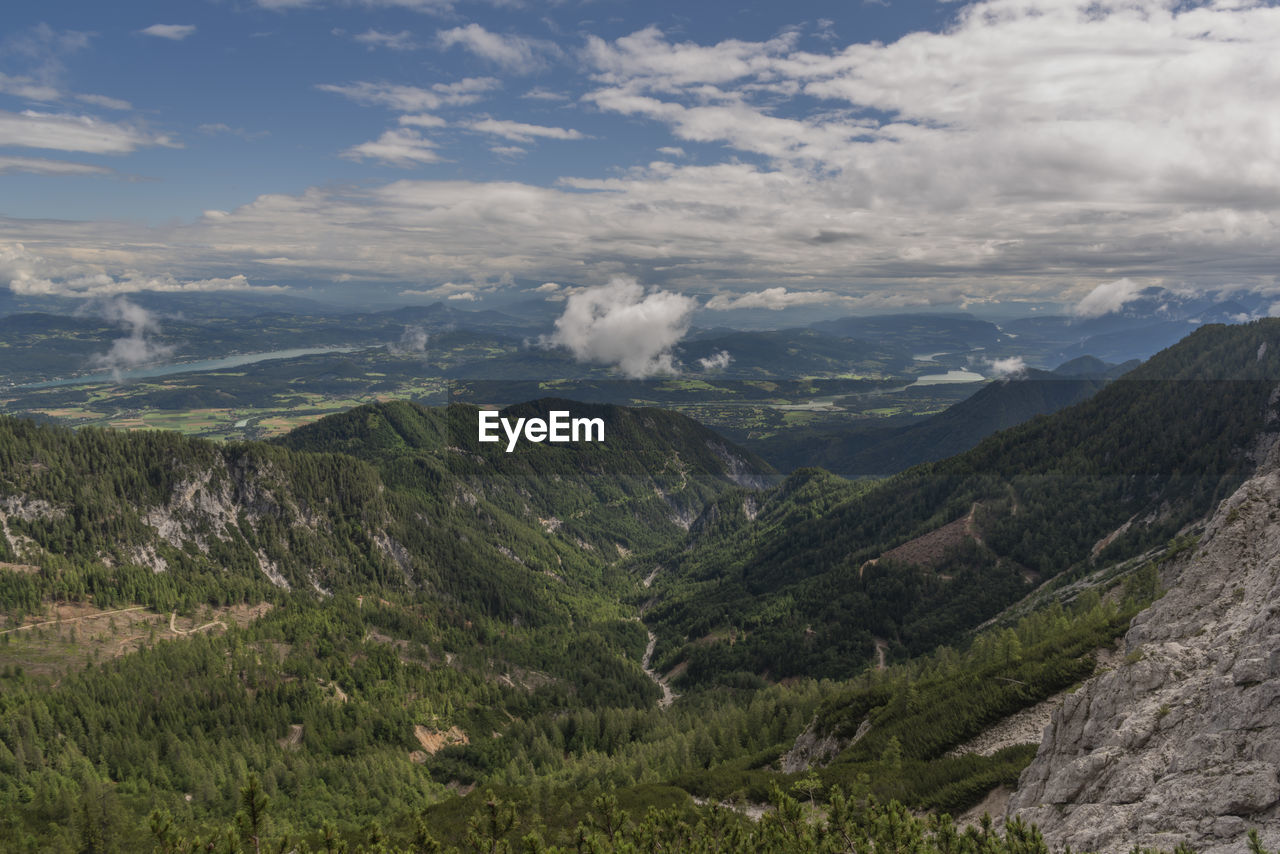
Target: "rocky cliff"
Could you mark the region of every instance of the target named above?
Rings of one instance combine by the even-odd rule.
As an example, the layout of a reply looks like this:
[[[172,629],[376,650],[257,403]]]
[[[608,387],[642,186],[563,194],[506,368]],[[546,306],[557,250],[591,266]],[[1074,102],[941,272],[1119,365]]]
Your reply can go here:
[[[1038,824],[1052,846],[1103,852],[1129,851],[1134,844],[1171,849],[1184,840],[1204,854],[1245,851],[1247,830],[1257,828],[1268,847],[1280,846],[1280,448],[1274,447],[1257,472],[1217,509],[1196,549],[1171,566],[1164,580],[1169,592],[1136,618],[1125,638],[1126,656],[1116,669],[1089,680],[1055,712],[1033,763],[1023,773],[1008,812]]]

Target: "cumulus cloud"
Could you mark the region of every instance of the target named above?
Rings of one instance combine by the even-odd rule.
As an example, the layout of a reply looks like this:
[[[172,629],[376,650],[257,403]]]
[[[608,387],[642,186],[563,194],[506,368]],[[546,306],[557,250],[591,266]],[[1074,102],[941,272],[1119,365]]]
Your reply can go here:
[[[99,304],[98,311],[104,319],[120,325],[128,332],[128,336],[115,340],[107,352],[93,356],[90,362],[92,367],[110,371],[118,382],[122,379],[122,371],[166,359],[174,353],[174,346],[158,342],[155,337],[161,330],[153,314],[122,296]]]
[[[474,54],[504,69],[518,73],[530,73],[544,67],[548,56],[558,55],[560,51],[553,43],[517,35],[503,35],[489,31],[476,23],[439,31],[436,40],[445,49],[455,46],[460,46]]]
[[[557,293],[561,288],[561,284],[554,282],[546,282],[533,289],[535,292],[544,293]]]
[[[1076,316],[1083,318],[1096,318],[1122,309],[1124,305],[1137,299],[1143,289],[1142,285],[1128,278],[1122,278],[1117,280],[1099,284],[1075,305],[1073,312]]]
[[[707,357],[698,359],[698,363],[703,371],[709,372],[723,370],[729,366],[733,359],[732,355],[726,350],[722,350]]]
[[[819,304],[828,303],[845,299],[842,295],[829,291],[790,291],[784,287],[774,287],[743,294],[719,294],[707,302],[705,307],[710,310],[729,310],[759,308],[779,310],[798,305]]]
[[[1004,380],[1015,379],[1026,374],[1027,366],[1023,357],[1019,356],[985,360],[990,372],[993,377]]]
[[[630,170],[564,174],[559,182],[395,181],[265,195],[231,212],[177,227],[0,221],[0,239],[39,244],[66,257],[117,255],[115,263],[197,277],[240,270],[307,277],[432,281],[509,272],[538,281],[604,281],[622,271],[670,289],[840,291],[849,309],[1027,297],[1073,304],[1118,279],[1218,285],[1223,281],[1269,287],[1280,257],[1274,226],[1280,203],[1280,130],[1271,96],[1280,86],[1280,14],[1261,3],[1168,3],[1163,0],[982,0],[955,6],[945,26],[886,42],[800,42],[794,32],[769,40],[696,43],[650,28],[616,39],[590,38],[577,58],[588,76],[585,104],[648,123],[672,149],[696,141],[702,165],[660,161]],[[498,83],[428,85],[369,82],[321,87],[357,101],[414,116],[473,101]],[[423,162],[439,151],[419,138],[405,147]],[[25,67],[16,86],[55,85]],[[1104,311],[1108,286],[1084,310]],[[480,31],[456,26],[456,46]]]
[[[194,25],[164,24],[154,24],[138,31],[143,34],[175,41],[182,41],[195,33],[198,28]]]
[[[14,294],[33,296],[101,297],[141,291],[172,292],[202,292],[235,291],[276,292],[288,290],[284,285],[254,286],[243,274],[192,280],[180,280],[167,273],[149,275],[133,269],[113,271],[101,264],[51,259],[29,250],[21,243],[0,244],[0,285],[7,285]]]
[[[687,332],[696,301],[683,295],[658,289],[647,290],[632,278],[615,277],[608,284],[579,291],[569,296],[562,315],[555,323],[555,332],[543,339],[544,345],[567,348],[578,361],[612,365],[629,378],[642,378],[658,374],[679,373],[671,350]]]

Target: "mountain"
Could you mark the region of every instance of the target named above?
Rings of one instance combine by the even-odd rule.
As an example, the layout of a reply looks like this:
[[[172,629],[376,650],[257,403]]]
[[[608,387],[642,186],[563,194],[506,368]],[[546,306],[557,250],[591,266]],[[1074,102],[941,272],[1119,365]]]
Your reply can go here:
[[[1227,292],[1183,293],[1158,287],[1149,287],[1129,296],[1122,304],[1098,316],[1063,315],[1020,318],[1002,322],[1001,329],[1037,359],[1037,364],[1051,364],[1089,354],[1114,362],[1142,359],[1177,342],[1201,325],[1219,323],[1237,323],[1269,315],[1272,299],[1261,294]]]
[[[896,376],[904,374],[912,365],[910,350],[899,342],[886,343],[808,329],[788,329],[776,331],[721,331],[705,334],[684,342],[678,349],[679,356],[686,368],[696,374],[708,371],[702,364],[703,360],[714,360],[719,354],[728,353],[732,360],[725,366],[714,369],[716,377],[796,379],[828,375]]]
[[[480,443],[477,408],[389,402],[353,408],[266,443],[211,443],[156,431],[128,434],[0,419],[0,850],[94,851],[177,850],[339,850],[636,849],[803,852],[843,849],[1042,852],[1039,834],[1024,824],[967,831],[918,811],[960,813],[1024,782],[1016,802],[1060,840],[1116,819],[1124,837],[1172,846],[1175,832],[1243,848],[1243,820],[1270,822],[1272,584],[1280,321],[1206,327],[1075,405],[991,436],[967,452],[867,484],[806,467],[779,479],[757,458],[689,419],[663,411],[540,399],[498,412],[511,422],[566,410],[604,425],[603,443]],[[775,805],[758,821],[694,802]],[[1058,705],[1056,733],[1037,759],[1038,722]],[[1165,585],[1174,599],[1140,616]],[[1217,813],[1188,829],[1190,808]],[[1072,367],[1101,382],[1095,362]],[[1110,649],[1128,629],[1132,650]]]
[[[1256,466],[1255,450],[1268,422],[1273,388],[1280,373],[1280,321],[1260,321],[1246,326],[1206,326],[1079,404],[994,435],[962,455],[914,468],[871,487],[832,483],[830,476],[802,469],[767,497],[723,498],[707,511],[721,514],[715,525],[697,525],[687,548],[658,555],[657,600],[645,618],[659,636],[658,659],[665,669],[681,665],[686,679],[696,683],[743,671],[778,678],[800,675],[843,677],[860,672],[879,637],[894,655],[917,654],[951,642],[1044,582],[1166,543],[1238,486]]]
[[[528,443],[513,450],[478,441],[477,409],[460,405],[438,410],[397,402],[362,407],[319,421],[277,443],[218,444],[164,432],[77,431],[0,417],[0,773],[3,850],[82,850],[85,837],[113,840],[92,850],[149,849],[145,817],[159,802],[193,833],[232,819],[250,770],[275,801],[281,833],[352,815],[417,815],[422,808],[505,767],[511,751],[544,756],[545,728],[611,711],[610,726],[591,729],[616,740],[619,720],[658,714],[659,687],[644,671],[645,630],[621,600],[633,585],[619,566],[629,552],[678,541],[708,499],[757,483],[769,467],[712,432],[678,414],[546,399],[505,409],[502,418],[533,418],[563,408],[604,423],[603,442],[568,446]],[[789,733],[764,730],[733,749],[768,749]],[[572,738],[555,767],[574,765]],[[89,792],[81,811],[71,792]]]
[[[989,435],[1085,400],[1117,374],[1116,367],[1088,356],[1068,362],[1051,372],[1030,369],[983,386],[976,393],[937,414],[900,426],[858,425],[841,430],[802,433],[796,432],[747,443],[783,471],[805,466],[817,466],[847,476],[881,476],[899,472],[918,464],[944,459],[972,448]]]
[[[961,313],[949,314],[900,314],[869,316],[853,316],[813,323],[810,328],[829,334],[912,347],[918,352],[937,350],[964,351],[995,346],[1006,338],[996,324]]]
[[[75,432],[8,418],[0,420],[0,445],[9,461],[0,480],[6,525],[0,558],[35,564],[54,559],[73,564],[77,588],[111,578],[113,600],[139,595],[123,580],[141,570],[162,574],[165,583],[149,585],[145,602],[197,601],[203,594],[264,597],[270,588],[340,590],[370,583],[410,589],[466,582],[448,576],[459,541],[469,542],[474,559],[504,570],[512,590],[529,588],[521,568],[532,564],[577,573],[596,562],[582,557],[583,548],[631,549],[682,533],[707,498],[732,486],[753,484],[770,472],[766,464],[676,413],[582,405],[549,399],[504,410],[503,416],[536,416],[558,407],[603,420],[607,439],[597,445],[527,445],[508,455],[499,444],[477,443],[477,409],[459,404],[443,411],[397,402],[359,408],[316,422],[275,444],[221,445],[165,433]],[[67,479],[67,472],[91,472],[91,476]],[[506,556],[518,546],[522,560]]]
[[[1275,568],[1280,559],[1280,531],[1273,509],[1280,501],[1280,447],[1274,441],[1256,474],[1220,505],[1197,544],[1165,569],[1162,580],[1169,591],[1136,618],[1124,638],[1124,659],[1063,700],[1044,736],[1035,759],[1023,773],[1009,807],[1010,814],[1039,824],[1050,844],[1106,853],[1128,851],[1135,845],[1170,847],[1185,843],[1206,854],[1239,850],[1249,828],[1260,830],[1265,845],[1280,844],[1280,780],[1280,721],[1273,708],[1280,691],[1280,614],[1273,604],[1280,595]],[[1274,431],[1280,424],[1275,417],[1267,426]]]

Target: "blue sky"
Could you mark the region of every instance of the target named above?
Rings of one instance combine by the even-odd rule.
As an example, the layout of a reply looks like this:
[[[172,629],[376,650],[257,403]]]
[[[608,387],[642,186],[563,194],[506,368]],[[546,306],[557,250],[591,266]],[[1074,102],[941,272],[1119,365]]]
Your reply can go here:
[[[879,2],[813,3],[440,2],[427,0],[192,0],[185,2],[10,3],[0,33],[0,282],[17,292],[92,296],[136,290],[281,290],[383,300],[479,299],[538,286],[547,298],[621,279],[696,295],[725,309],[834,305],[848,312],[1076,301],[1097,289],[1122,294],[1153,284],[1175,289],[1275,287],[1280,127],[1273,102],[1280,80],[1280,11],[1271,4],[988,0],[978,3]]]

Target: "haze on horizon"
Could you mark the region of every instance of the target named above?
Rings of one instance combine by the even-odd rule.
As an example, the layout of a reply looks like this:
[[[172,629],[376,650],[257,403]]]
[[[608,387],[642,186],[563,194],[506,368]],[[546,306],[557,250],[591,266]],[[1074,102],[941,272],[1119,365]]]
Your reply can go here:
[[[1056,303],[1086,315],[1114,310],[1151,285],[1179,293],[1277,290],[1280,122],[1270,96],[1280,88],[1280,10],[1274,3],[1032,0],[943,3],[863,2],[834,13],[830,4],[520,3],[435,0],[262,0],[240,3],[80,2],[51,7],[25,2],[9,8],[0,42],[0,284],[16,294],[101,297],[134,291],[284,293],[359,302],[455,300],[460,306],[511,293],[558,302],[591,288],[659,287],[708,311],[829,305],[844,313]],[[677,316],[688,307],[662,297]]]

